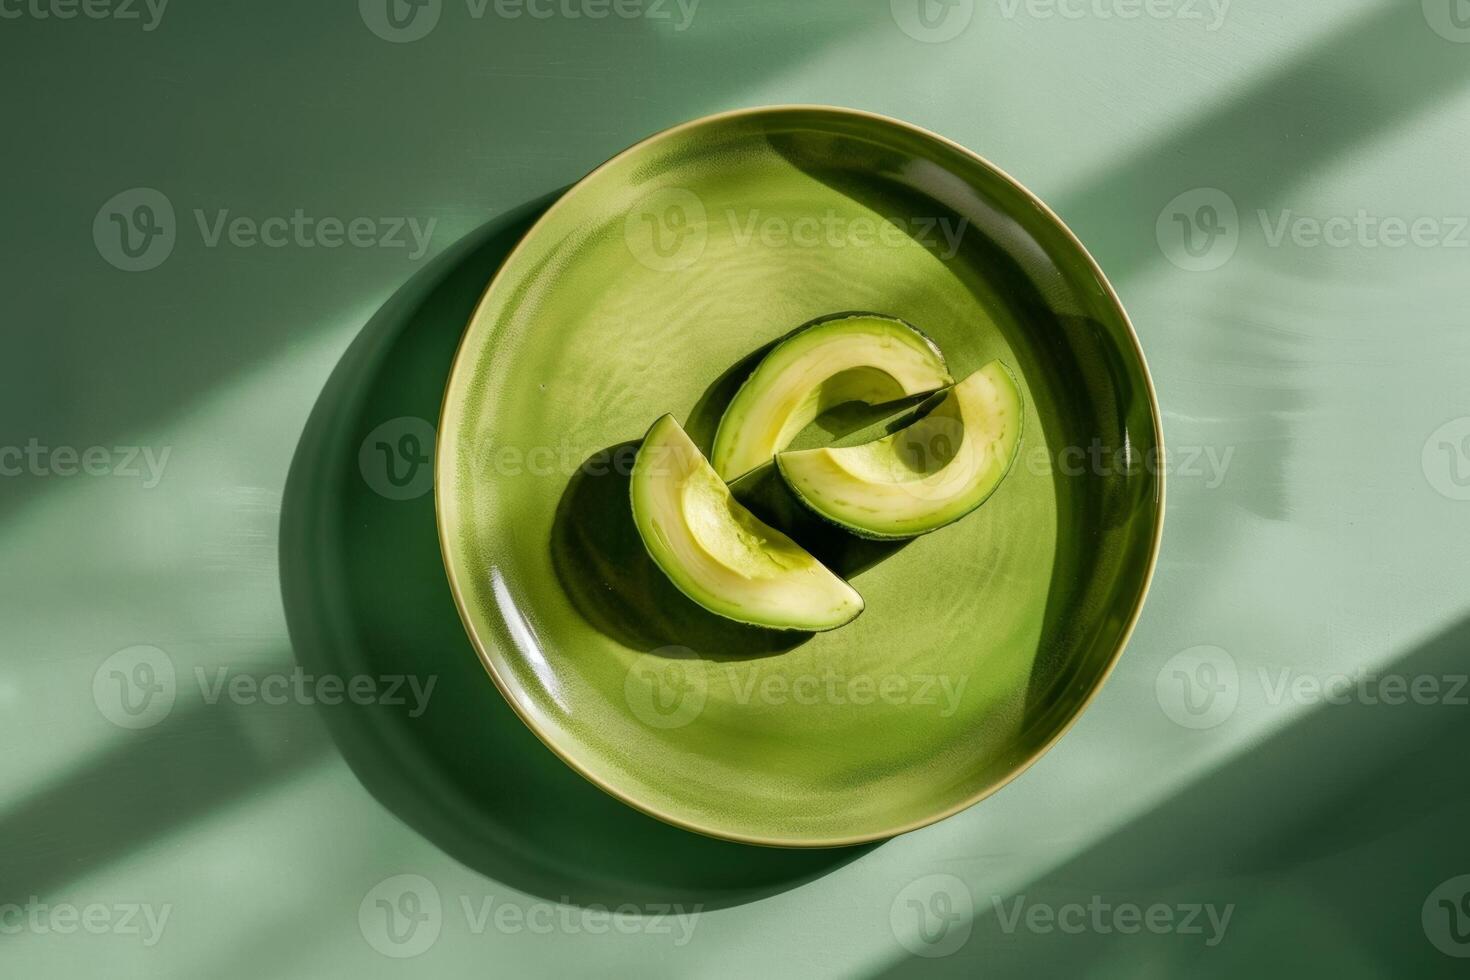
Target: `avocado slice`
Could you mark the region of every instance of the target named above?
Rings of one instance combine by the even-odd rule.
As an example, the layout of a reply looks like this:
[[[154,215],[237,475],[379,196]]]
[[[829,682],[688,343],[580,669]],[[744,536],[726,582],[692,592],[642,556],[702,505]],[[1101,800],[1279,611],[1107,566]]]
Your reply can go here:
[[[677,588],[699,605],[721,617],[756,626],[816,632],[833,629],[853,620],[863,609],[862,596],[783,533],[763,523],[738,502],[673,416],[663,415],[649,430],[633,464],[630,493],[635,525],[650,556]]]
[[[1018,451],[1022,425],[1022,396],[1014,377],[1002,363],[994,360],[936,398],[928,412],[907,427],[875,441],[851,448],[829,448],[781,453],[775,458],[779,472],[800,500],[820,516],[860,536],[878,539],[906,538],[924,534],[962,518],[986,500],[1008,472]]]
[[[854,401],[879,404],[940,389],[953,383],[940,350],[916,328],[897,318],[867,313],[844,313],[812,321],[775,345],[736,393],[722,417],[710,459],[719,476],[728,482],[770,460],[821,413],[837,405]]]

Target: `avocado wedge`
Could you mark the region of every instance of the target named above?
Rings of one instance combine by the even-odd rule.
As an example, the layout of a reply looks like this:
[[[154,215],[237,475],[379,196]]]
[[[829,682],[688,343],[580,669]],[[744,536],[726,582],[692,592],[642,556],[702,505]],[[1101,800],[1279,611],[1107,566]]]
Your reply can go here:
[[[866,313],[845,313],[811,322],[774,346],[740,388],[722,416],[710,460],[719,476],[727,482],[770,460],[822,412],[837,405],[854,401],[879,404],[940,389],[953,383],[939,349],[917,329],[896,318]]]
[[[863,609],[862,596],[788,537],[760,521],[738,502],[673,416],[666,414],[653,424],[636,456],[631,477],[630,493],[635,525],[650,556],[679,590],[708,611],[735,621],[769,628],[817,632],[836,628],[854,619]]]
[[[1022,396],[1014,377],[1002,363],[994,360],[936,398],[927,413],[907,427],[875,441],[850,448],[828,448],[782,453],[775,457],[780,474],[801,501],[820,516],[860,536],[878,539],[906,538],[924,534],[960,519],[986,500],[1008,472],[1018,451],[1022,424]]]

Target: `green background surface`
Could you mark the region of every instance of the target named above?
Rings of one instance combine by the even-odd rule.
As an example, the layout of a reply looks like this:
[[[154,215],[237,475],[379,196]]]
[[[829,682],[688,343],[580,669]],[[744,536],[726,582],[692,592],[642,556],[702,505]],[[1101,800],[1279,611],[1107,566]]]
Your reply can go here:
[[[644,15],[514,17],[445,0],[431,32],[404,44],[374,34],[374,5],[171,1],[158,19],[143,5],[79,9],[0,5],[6,223],[0,231],[0,467],[1,567],[0,975],[21,977],[774,976],[1017,976],[1456,975],[1470,951],[1467,731],[1466,531],[1470,531],[1470,333],[1466,333],[1470,7],[1461,0],[1309,3],[956,3],[924,25],[909,2],[735,3],[571,6]],[[648,132],[711,111],[777,102],[831,102],[897,115],[981,152],[1049,202],[1093,251],[1131,312],[1158,385],[1172,467],[1163,555],[1136,637],[1100,697],[1054,751],[994,798],[936,826],[867,849],[789,854],[708,842],[649,821],[581,783],[509,715],[466,650],[438,571],[429,496],[397,500],[357,451],[379,424],[433,414],[459,322],[526,218],[591,167]],[[406,725],[402,710],[211,695],[218,678],[288,676],[298,666],[314,675],[437,675],[431,710]],[[435,221],[426,247],[262,245],[201,232],[224,210],[235,216]],[[108,201],[140,186],[166,196],[175,213],[173,249],[152,269],[128,272],[108,237]],[[133,717],[117,698],[138,659],[173,676],[175,694]],[[379,899],[401,910],[406,884],[422,915],[390,934]],[[479,718],[483,737],[443,750],[441,725]],[[89,475],[50,449],[101,447]],[[1124,910],[1158,905],[1171,925],[1153,933]],[[165,462],[155,481],[127,446]],[[1400,705],[1387,676],[1420,687]],[[169,916],[157,935],[133,906]]]

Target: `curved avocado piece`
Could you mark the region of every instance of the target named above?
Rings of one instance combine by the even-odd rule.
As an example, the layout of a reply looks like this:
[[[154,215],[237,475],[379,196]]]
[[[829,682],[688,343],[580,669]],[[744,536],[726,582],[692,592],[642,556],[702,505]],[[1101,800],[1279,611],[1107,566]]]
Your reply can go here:
[[[673,417],[666,414],[652,425],[636,457],[631,476],[630,493],[635,525],[650,556],[677,588],[695,602],[719,616],[755,626],[816,632],[834,629],[854,619],[863,610],[862,596],[788,537],[760,521],[739,503]]]
[[[926,336],[902,320],[877,314],[848,313],[820,319],[798,329],[771,350],[737,392],[724,413],[715,438],[711,461],[720,478],[730,481],[769,460],[825,410],[850,401],[880,404],[941,389],[953,383],[940,350]]]
[[[1009,471],[1019,448],[1022,424],[1022,396],[1013,375],[1000,361],[992,361],[937,398],[929,412],[907,427],[866,445],[781,453],[776,460],[780,474],[801,501],[820,516],[860,536],[879,539],[906,538],[924,534],[960,519],[985,501]]]

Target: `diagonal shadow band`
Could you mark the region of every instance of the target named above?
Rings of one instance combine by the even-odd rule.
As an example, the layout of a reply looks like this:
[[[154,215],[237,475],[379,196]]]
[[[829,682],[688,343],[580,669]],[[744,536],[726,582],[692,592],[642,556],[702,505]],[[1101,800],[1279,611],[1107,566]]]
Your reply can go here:
[[[1156,141],[1148,142],[1107,170],[1087,176],[1078,192],[1059,195],[1052,205],[1098,257],[1115,282],[1162,258],[1155,240],[1155,218],[1173,196],[1195,187],[1216,186],[1233,195],[1243,205],[1265,207],[1315,168],[1375,134],[1402,123],[1416,111],[1438,105],[1452,92],[1470,83],[1470,63],[1460,46],[1443,42],[1428,29],[1418,3],[1389,3],[1316,42],[1286,64]]]
[[[439,551],[429,482],[412,483],[411,464],[432,469],[426,457],[393,459],[394,438],[386,440],[389,458],[380,461],[370,435],[385,422],[408,418],[410,427],[433,425],[455,348],[485,285],[506,254],[548,203],[543,199],[491,222],[408,283],[366,326],[334,372],[314,409],[293,460],[283,501],[280,546],[283,596],[292,643],[305,670],[346,677],[410,674],[435,685],[426,710],[416,718],[408,706],[346,706],[324,715],[333,738],[362,783],[391,811],[465,865],[521,890],[552,900],[588,904],[695,902],[709,908],[736,904],[792,887],[852,860],[863,848],[822,851],[776,850],[713,840],[663,824],[608,796],[558,760],[526,727],[496,691],[472,648],[453,604]],[[400,466],[405,487],[383,482],[383,465]]]
[[[154,55],[174,67],[167,73],[137,72],[130,46],[103,45],[80,55],[74,43],[28,18],[6,21],[8,46],[0,70],[10,80],[51,73],[45,100],[6,103],[6,135],[37,148],[25,168],[28,192],[7,197],[5,324],[4,360],[29,365],[0,384],[0,424],[12,427],[4,440],[113,445],[187,416],[196,402],[310,335],[310,324],[352,307],[367,289],[405,267],[350,259],[345,248],[260,248],[233,257],[186,232],[192,207],[288,215],[300,205],[344,215],[407,215],[462,227],[483,205],[508,206],[553,174],[570,178],[606,157],[613,142],[739,103],[741,90],[865,29],[892,25],[887,9],[858,10],[849,0],[809,0],[799,5],[767,4],[762,17],[712,10],[699,12],[699,26],[665,45],[669,21],[650,17],[534,22],[547,30],[447,30],[448,16],[429,45],[363,44],[343,37],[339,5],[288,5],[293,44],[280,44],[280,15],[252,4],[216,18],[173,18]],[[162,268],[146,275],[120,274],[98,256],[84,229],[123,171],[167,193],[179,210],[178,246]],[[273,51],[269,87],[282,93],[315,91],[324,75],[358,79],[342,102],[286,97],[261,105],[237,83],[264,49]],[[181,77],[200,104],[230,105],[234,124],[228,133],[187,129],[190,110],[173,100]],[[0,495],[0,520],[14,520],[24,507],[59,487],[55,479],[17,478]],[[98,133],[106,134],[129,164],[73,172]],[[402,120],[401,139],[379,141],[363,159],[361,137],[387,117]],[[98,106],[89,76],[114,76],[122,114]],[[321,168],[281,167],[281,160],[306,151],[321,160]],[[54,66],[85,56],[88,72],[54,72]],[[486,87],[465,82],[488,71],[499,83]],[[560,119],[552,138],[546,126],[548,110]],[[208,308],[210,329],[201,333],[200,308]]]
[[[1017,892],[988,895],[982,881],[974,887],[973,931],[963,945],[945,958],[901,960],[876,973],[882,977],[971,977],[982,962],[987,976],[1077,976],[1132,975],[1219,977],[1250,975],[1268,961],[1281,976],[1332,975],[1464,976],[1461,962],[1441,954],[1426,936],[1420,910],[1439,883],[1470,872],[1470,783],[1464,779],[1464,748],[1470,738],[1466,652],[1470,647],[1470,616],[1453,623],[1376,674],[1408,679],[1436,678],[1441,700],[1419,704],[1406,695],[1396,705],[1374,695],[1317,707]],[[1040,931],[1003,923],[1003,911],[1038,905],[1088,904],[1096,897],[1146,908],[1159,901],[1233,905],[1233,916],[1220,943],[1204,950],[1199,936],[1097,929]],[[1383,967],[1365,974],[1365,963]]]
[[[1270,194],[1323,161],[1421,109],[1435,104],[1470,77],[1463,51],[1428,34],[1414,5],[1392,4],[1312,46],[1291,62],[1218,107],[1207,108],[1194,122],[1088,181],[1079,192],[1059,198],[1058,209],[1091,246],[1117,282],[1154,259],[1149,219],[1176,190],[1213,181],[1243,195],[1255,190]],[[219,738],[197,738],[199,721],[177,713],[169,723],[76,769],[60,783],[1,815],[0,828],[10,843],[2,866],[6,895],[48,891],[141,845],[163,825],[184,822],[309,758],[319,758],[326,741],[305,739],[308,749],[264,767],[250,749],[251,738],[231,724]],[[134,425],[157,416],[167,405],[112,406],[114,426]],[[1317,113],[1324,101],[1347,98],[1362,109],[1353,113]],[[315,425],[343,425],[342,410],[329,410]],[[17,491],[0,508],[7,513],[31,496]],[[187,795],[177,793],[177,772],[192,774]],[[423,298],[426,284],[417,280],[402,295]],[[95,807],[99,786],[110,801],[105,811]],[[384,351],[362,348],[355,358],[381,357]],[[1418,52],[1414,58],[1388,56],[1395,49]],[[331,613],[337,623],[352,614],[346,608]],[[315,524],[325,546],[334,536]],[[235,331],[236,337],[259,337],[260,331]],[[298,562],[288,579],[311,567]],[[514,743],[540,753],[539,743]],[[200,383],[218,375],[199,374]],[[793,43],[792,53],[808,50]]]
[[[123,733],[115,745],[62,776],[57,782],[0,815],[0,906],[55,894],[76,877],[95,872],[166,833],[294,775],[329,757],[330,743],[312,711],[294,706],[264,710],[221,699],[211,706],[201,702],[178,706],[160,725],[141,731]]]

